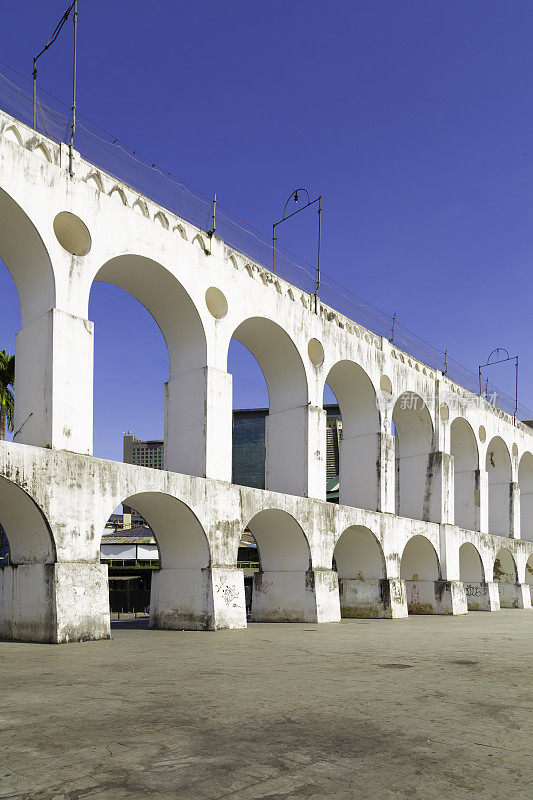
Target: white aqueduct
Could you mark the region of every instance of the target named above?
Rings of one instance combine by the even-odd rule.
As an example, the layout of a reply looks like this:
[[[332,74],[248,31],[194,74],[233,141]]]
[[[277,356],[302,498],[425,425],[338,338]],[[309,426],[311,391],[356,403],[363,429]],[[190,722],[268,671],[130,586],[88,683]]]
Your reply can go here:
[[[246,627],[243,573],[236,567],[240,534],[248,526],[258,543],[261,567],[254,580],[253,616],[254,620],[333,622],[344,616],[405,617],[409,611],[461,615],[469,609],[529,608],[533,565],[533,431],[393,345],[314,299],[214,238],[209,244],[202,232],[76,156],[74,178],[68,174],[68,150],[0,112],[0,255],[10,270],[21,301],[21,328],[16,340],[16,440],[0,443],[0,520],[10,541],[12,564],[0,573],[0,636],[51,643],[110,636],[107,570],[99,561],[100,539],[107,517],[124,501],[146,517],[157,539],[162,563],[152,585],[150,624],[157,627],[211,629]],[[88,318],[89,295],[94,280],[109,282],[131,293],[153,314],[169,349],[170,378],[165,387],[165,472],[92,457],[93,324]],[[232,485],[232,377],[226,366],[232,336],[244,344],[258,360],[268,385],[269,413],[266,422],[266,490]],[[343,422],[340,462],[340,505],[325,502],[325,413],[321,404],[326,380],[338,398]]]

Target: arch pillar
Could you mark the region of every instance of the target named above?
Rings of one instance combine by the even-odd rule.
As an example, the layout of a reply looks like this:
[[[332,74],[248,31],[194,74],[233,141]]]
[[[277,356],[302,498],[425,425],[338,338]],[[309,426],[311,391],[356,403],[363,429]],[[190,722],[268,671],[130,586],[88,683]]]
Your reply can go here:
[[[325,443],[326,412],[322,407],[307,405],[268,413],[265,422],[266,459],[265,468],[265,484],[267,489],[278,492],[325,500],[326,468]]]
[[[510,485],[510,537],[516,539],[521,539],[521,534],[520,503],[521,502],[520,487],[518,483],[512,482]]]
[[[150,604],[150,627],[175,630],[202,630],[233,629],[246,627],[246,616],[243,571],[238,568],[225,567],[189,568],[164,568],[153,574]]]
[[[450,454],[442,451],[434,451],[429,454],[428,463],[425,517],[429,521],[444,524],[453,524],[454,510],[454,459]]]
[[[16,481],[0,476],[0,519],[10,545],[10,565],[0,569],[0,637],[26,641],[55,643],[107,638],[110,632],[107,566],[99,564],[99,554],[88,550],[86,543],[92,539],[95,518],[91,498],[97,495],[92,485],[85,483],[86,474],[72,460],[80,457],[73,455],[51,455],[49,450],[21,448],[7,442],[2,444],[2,473],[17,476]]]
[[[232,375],[207,365],[199,369],[174,378],[165,384],[165,468],[170,471],[232,482]]]
[[[468,610],[464,584],[457,580],[450,581],[442,580],[428,581],[422,580],[406,581],[407,601],[409,613],[420,615],[457,615],[466,614]]]
[[[527,541],[531,541],[533,538],[532,534],[533,526],[533,490],[526,490],[522,487],[520,487],[520,515],[521,517],[531,521],[528,526],[520,526],[520,538]]]
[[[532,608],[531,593],[529,585],[525,583],[509,583],[501,582],[493,584],[499,589],[499,604],[501,608],[528,609]]]
[[[396,509],[396,488],[395,484],[396,478],[395,437],[389,433],[381,432],[379,436],[378,450],[379,454],[379,467],[378,510],[384,512],[394,514]]]
[[[271,571],[259,572],[254,575],[252,606],[252,622],[306,622],[315,623],[340,621],[339,595],[337,575],[332,569],[309,569],[305,571]]]
[[[326,524],[330,521],[331,505],[323,503],[323,514],[310,515],[306,520],[308,524],[306,534],[296,519],[286,512],[273,508],[260,511],[247,524],[258,546],[260,570],[254,574],[252,597],[252,622],[335,622],[340,620],[340,613],[337,574],[323,558],[321,552],[312,555],[309,542],[314,540],[316,532],[323,532]]]
[[[479,508],[479,531],[482,533],[489,534],[489,479],[487,469],[478,469],[478,488],[476,497]]]
[[[478,469],[465,469],[458,472],[454,463],[454,493],[451,499],[453,503],[453,519],[457,525],[466,529],[476,531],[480,530],[479,488],[480,484],[479,478],[480,472]],[[459,514],[458,505],[464,506],[461,514]],[[474,503],[470,502],[473,497]],[[458,519],[461,515],[462,520]]]
[[[57,308],[53,308],[25,325],[15,337],[15,441],[19,443],[86,454],[92,454],[93,352],[93,323],[86,319],[69,314]]]
[[[525,452],[520,460],[518,470],[518,477],[520,504],[520,532],[519,537],[515,535],[515,538],[520,538],[526,541],[533,541],[533,454],[529,451]]]
[[[48,643],[66,643],[70,641],[83,641],[110,638],[110,626],[108,584],[108,570],[106,565],[71,562],[55,563],[21,564],[5,567],[0,570],[0,638],[22,641]]]
[[[382,434],[360,434],[348,437],[343,434],[340,444],[340,472],[344,479],[340,481],[339,492],[339,503],[371,510],[379,510],[382,502],[381,491],[382,460],[387,457],[387,442],[382,442]],[[369,463],[375,465],[373,471],[366,468]],[[350,480],[346,480],[346,476],[350,476]]]
[[[338,578],[339,588],[341,616],[345,618],[378,618],[397,619],[404,618],[408,616],[405,580],[384,578],[373,580],[362,580],[351,578]]]
[[[478,582],[464,581],[468,607],[469,610],[496,611],[500,611],[500,604],[498,586],[495,582],[491,581],[487,582]]]
[[[458,579],[458,559],[453,557],[453,549],[450,539],[454,529],[444,525],[439,530],[439,558],[432,545],[425,537],[418,535],[408,540],[401,557],[400,574],[405,581],[409,614],[429,614],[456,615],[468,613],[464,584]]]
[[[425,453],[396,458],[396,505],[399,515],[442,524],[453,523],[454,500],[453,495],[453,457],[449,454],[442,451],[430,451]],[[421,509],[419,499],[415,496],[410,496],[409,489],[405,488],[411,483],[416,486],[421,481],[421,475],[424,475],[424,488]]]

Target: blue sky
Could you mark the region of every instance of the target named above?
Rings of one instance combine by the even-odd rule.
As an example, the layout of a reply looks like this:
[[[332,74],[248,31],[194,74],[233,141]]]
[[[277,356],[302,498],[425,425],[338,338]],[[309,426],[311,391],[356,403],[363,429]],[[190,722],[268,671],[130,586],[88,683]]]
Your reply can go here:
[[[533,5],[521,0],[401,1],[237,0],[188,2],[79,0],[79,108],[84,114],[209,195],[216,192],[223,205],[268,235],[294,185],[323,195],[323,268],[335,279],[397,318],[413,331],[474,369],[498,345],[520,354],[520,401],[533,407],[533,354],[531,346],[532,144]],[[163,339],[145,310],[118,289],[101,285],[93,289],[90,312],[95,324],[95,454],[121,458],[121,433],[128,428],[143,438],[161,436],[163,423],[162,384],[168,369]],[[30,75],[32,55],[42,47],[68,3],[62,0],[3,6],[0,57],[20,72]],[[70,25],[40,62],[40,84],[69,103],[71,48]],[[235,348],[235,406],[266,404],[265,384],[253,360]],[[19,324],[17,296],[7,271],[0,263],[0,342],[10,347]],[[314,259],[313,221],[303,220],[291,230],[280,231],[281,242],[305,258]],[[502,387],[512,394],[514,376],[511,368],[494,373]]]

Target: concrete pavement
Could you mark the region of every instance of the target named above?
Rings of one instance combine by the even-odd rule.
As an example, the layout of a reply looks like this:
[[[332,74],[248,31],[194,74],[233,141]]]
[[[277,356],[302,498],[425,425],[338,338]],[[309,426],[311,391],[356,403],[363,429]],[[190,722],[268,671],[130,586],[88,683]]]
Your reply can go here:
[[[400,620],[346,620],[339,624],[254,624],[247,629],[212,632],[150,631],[143,621],[114,623],[112,640],[60,646],[0,642],[2,693],[0,709],[0,797],[21,800],[99,800],[231,798],[237,800],[400,798],[470,798],[528,800],[533,795],[532,740],[532,699],[533,611],[505,610],[498,613],[471,613],[463,617],[423,616]]]

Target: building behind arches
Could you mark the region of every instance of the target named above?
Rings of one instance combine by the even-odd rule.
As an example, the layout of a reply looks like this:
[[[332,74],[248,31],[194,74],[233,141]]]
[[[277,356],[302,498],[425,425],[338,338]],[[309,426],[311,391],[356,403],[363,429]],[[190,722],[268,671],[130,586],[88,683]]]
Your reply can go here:
[[[233,452],[232,469],[233,483],[256,488],[265,488],[265,421],[269,410],[265,408],[233,409]],[[342,432],[342,422],[339,406],[335,404],[325,404],[324,408],[327,414],[326,427],[326,478],[333,488],[328,494],[328,499],[332,502],[338,502],[339,448]],[[123,462],[156,469],[164,469],[164,440],[140,440],[129,432],[123,436]]]

